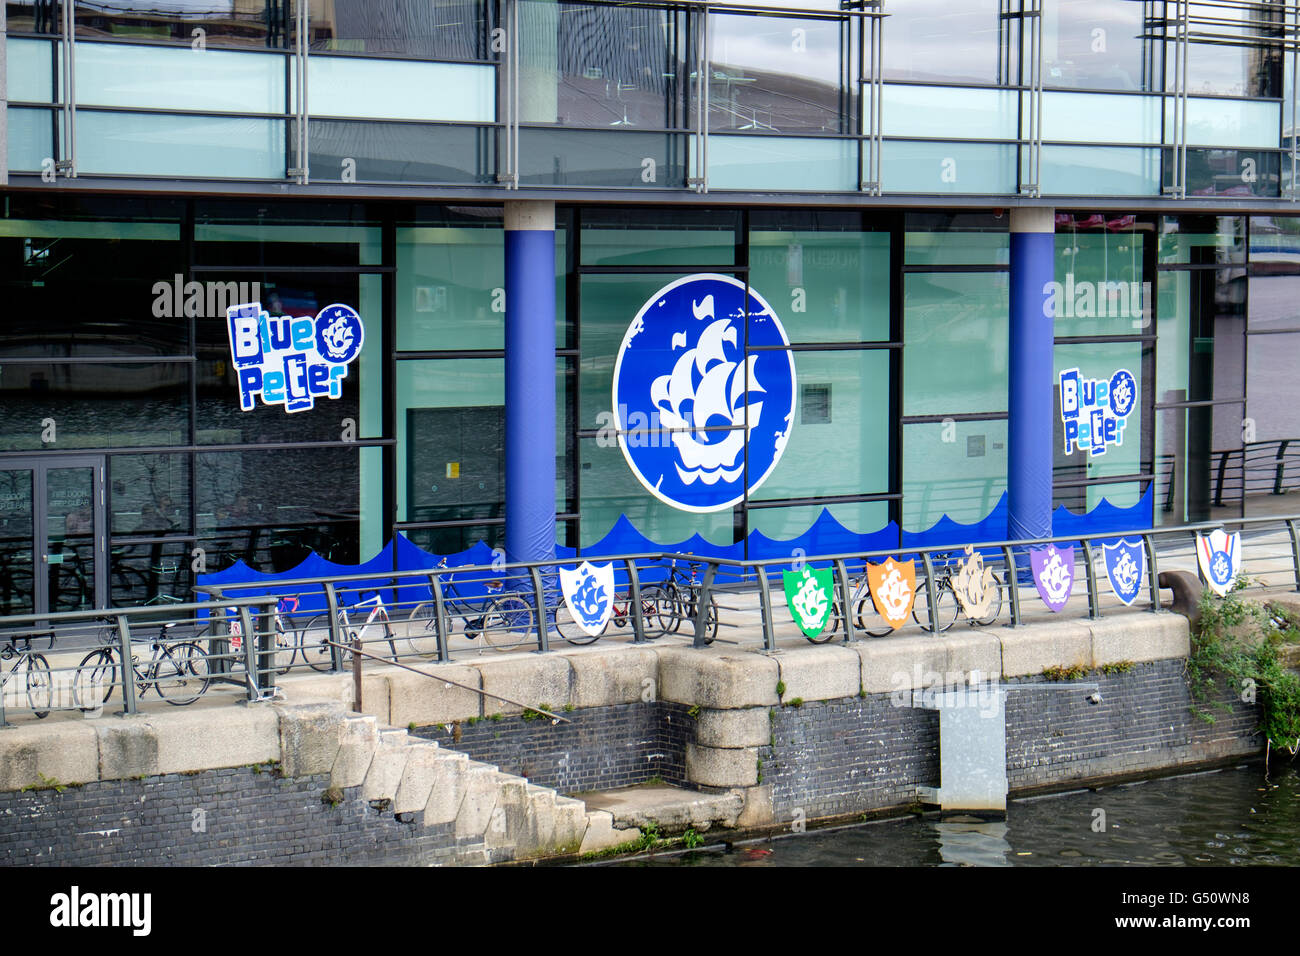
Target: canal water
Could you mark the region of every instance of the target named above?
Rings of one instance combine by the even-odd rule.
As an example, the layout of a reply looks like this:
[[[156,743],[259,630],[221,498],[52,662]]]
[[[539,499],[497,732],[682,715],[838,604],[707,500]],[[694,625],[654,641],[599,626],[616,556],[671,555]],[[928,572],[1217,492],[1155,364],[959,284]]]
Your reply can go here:
[[[1211,772],[1011,801],[1005,822],[939,821],[937,815],[909,817],[799,833],[722,848],[707,848],[682,854],[659,854],[622,863],[631,866],[1001,866],[1154,866],[1300,866],[1300,760],[1291,765],[1275,766],[1267,779],[1262,762]]]

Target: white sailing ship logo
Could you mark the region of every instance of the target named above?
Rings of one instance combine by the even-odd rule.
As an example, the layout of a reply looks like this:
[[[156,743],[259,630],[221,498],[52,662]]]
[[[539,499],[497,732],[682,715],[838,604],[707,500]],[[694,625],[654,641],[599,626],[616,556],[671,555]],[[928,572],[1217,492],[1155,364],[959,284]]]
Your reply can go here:
[[[1126,594],[1135,591],[1140,572],[1131,555],[1125,551],[1114,567],[1114,577],[1119,590]]]
[[[1053,549],[1050,557],[1045,564],[1040,575],[1040,580],[1047,595],[1052,603],[1060,603],[1065,599],[1071,588],[1073,577],[1072,572],[1066,568],[1059,553]]]
[[[912,597],[912,589],[897,568],[891,564],[886,572],[883,585],[876,593],[882,605],[885,619],[892,620],[901,618],[907,613]]]
[[[729,318],[713,320],[701,334],[695,347],[682,352],[670,373],[652,380],[651,400],[658,409],[662,426],[673,430],[671,437],[681,462],[674,463],[679,477],[687,486],[699,480],[708,485],[737,480],[743,469],[743,461],[738,462],[748,437],[761,418],[763,403],[747,401],[748,394],[764,392],[755,375],[756,354],[741,363],[727,357],[726,343],[734,350],[739,350],[737,329]],[[696,320],[714,319],[714,297],[709,295],[691,304]],[[686,333],[681,331],[672,336],[672,351],[686,348]],[[728,427],[730,431],[704,431],[708,427]],[[721,435],[721,440],[709,441]]]

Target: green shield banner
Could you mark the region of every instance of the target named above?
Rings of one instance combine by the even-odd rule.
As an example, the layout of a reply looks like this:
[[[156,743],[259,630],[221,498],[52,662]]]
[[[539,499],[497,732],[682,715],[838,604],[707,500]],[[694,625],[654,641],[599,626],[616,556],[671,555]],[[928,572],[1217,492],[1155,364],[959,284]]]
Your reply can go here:
[[[806,567],[798,572],[783,572],[783,583],[788,606],[795,622],[807,637],[816,637],[824,630],[831,617],[834,575],[831,569],[817,570]]]

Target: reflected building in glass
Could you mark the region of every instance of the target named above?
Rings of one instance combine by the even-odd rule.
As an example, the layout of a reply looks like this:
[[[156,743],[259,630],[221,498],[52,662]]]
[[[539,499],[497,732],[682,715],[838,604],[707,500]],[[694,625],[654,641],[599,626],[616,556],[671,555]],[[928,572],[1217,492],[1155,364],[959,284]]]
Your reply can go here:
[[[1062,507],[1110,531],[1294,510],[1300,475],[1300,209],[1296,184],[1297,14],[1294,4],[1117,0],[872,0],[726,4],[533,0],[244,0],[206,4],[7,2],[4,205],[0,237],[6,318],[0,333],[0,614],[65,610],[188,594],[200,569],[289,570],[313,553],[343,565],[369,559],[398,533],[437,555],[510,543],[509,525],[587,555],[679,543],[751,557],[881,546],[963,523],[997,539],[1014,527],[1046,533]],[[617,368],[633,319],[671,283],[704,273],[746,282],[780,320],[785,343],[759,347],[761,314],[735,315],[713,358],[701,351],[687,407],[699,442],[737,448],[736,502],[713,510],[683,507],[649,491],[629,463],[628,442],[649,438],[612,403]],[[313,318],[337,302],[363,317],[366,343],[333,397],[295,414],[263,401],[242,412],[226,308],[257,300],[271,317]],[[760,482],[747,473],[762,382],[751,375],[763,348],[788,353],[795,370],[794,411],[775,433],[783,451]],[[1071,371],[1131,398],[1108,415],[1076,417],[1061,384]],[[699,388],[713,361],[740,370],[721,417],[708,412]],[[523,446],[532,445],[527,498],[555,522],[521,529],[513,513]],[[668,377],[700,332],[684,323],[682,345],[659,358]],[[1070,421],[1104,439],[1087,449],[1066,442]]]

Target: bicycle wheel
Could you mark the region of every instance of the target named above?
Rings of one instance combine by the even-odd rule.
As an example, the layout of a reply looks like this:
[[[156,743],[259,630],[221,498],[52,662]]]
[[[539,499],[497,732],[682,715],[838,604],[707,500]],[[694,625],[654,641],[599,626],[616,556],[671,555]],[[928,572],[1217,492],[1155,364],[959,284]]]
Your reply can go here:
[[[718,626],[718,605],[715,597],[710,593],[710,602],[703,623],[703,643],[707,646],[716,638]],[[687,636],[694,636],[694,622],[697,612],[698,591],[692,591],[687,605],[683,606],[679,604],[680,614],[678,620],[679,625],[684,619],[688,624]]]
[[[482,632],[485,641],[496,650],[503,652],[513,650],[528,643],[533,626],[533,613],[528,603],[515,595],[495,599],[487,608],[481,622]]]
[[[871,637],[882,637],[891,633],[894,629],[879,613],[874,603],[874,599],[869,592],[858,601],[855,607],[855,618],[857,626],[863,630]]]
[[[45,657],[38,653],[29,653],[26,657],[25,674],[26,692],[29,704],[37,718],[44,718],[49,714],[52,704],[52,681],[49,664]]]
[[[436,632],[434,621],[436,613],[436,602],[430,601],[417,605],[412,611],[408,625],[406,642],[411,653],[427,658],[437,655]],[[444,605],[442,631],[445,638],[449,638],[452,632],[452,618]]]
[[[657,585],[640,588],[643,637],[648,640],[654,640],[666,633],[675,619],[674,599],[666,589]]]
[[[117,677],[117,671],[114,657],[111,651],[101,648],[86,655],[82,660],[74,677],[74,701],[82,712],[90,712],[98,710],[107,704],[112,696]]]
[[[161,648],[159,656],[150,669],[151,678],[159,696],[171,704],[179,706],[194,703],[206,690],[209,682],[207,660],[198,644],[187,642]]]
[[[824,644],[830,642],[836,635],[843,623],[843,615],[839,602],[833,602],[829,619],[821,631],[813,636],[803,635],[809,642],[815,644]]]
[[[994,570],[992,576],[994,583],[994,588],[991,598],[988,612],[984,617],[970,621],[974,625],[986,626],[994,623],[1000,614],[1003,602],[1003,591],[1005,587],[1003,578]]]
[[[274,666],[277,674],[286,674],[290,669],[297,654],[298,646],[298,637],[297,632],[287,630],[281,620],[277,617],[275,638],[276,648],[274,655]]]
[[[948,630],[955,622],[959,613],[959,607],[956,595],[948,582],[944,580],[936,584],[936,613],[939,633]],[[924,631],[932,631],[929,616],[928,591],[923,580],[918,585],[912,611],[913,618]]]
[[[593,643],[608,630],[608,621],[599,633],[592,635],[582,628],[566,601],[562,599],[555,605],[554,622],[557,631],[570,645],[583,646]]]
[[[319,614],[310,619],[301,632],[300,653],[303,659],[312,669],[323,672],[331,671],[333,667],[332,648],[328,642],[331,634],[328,614]]]

